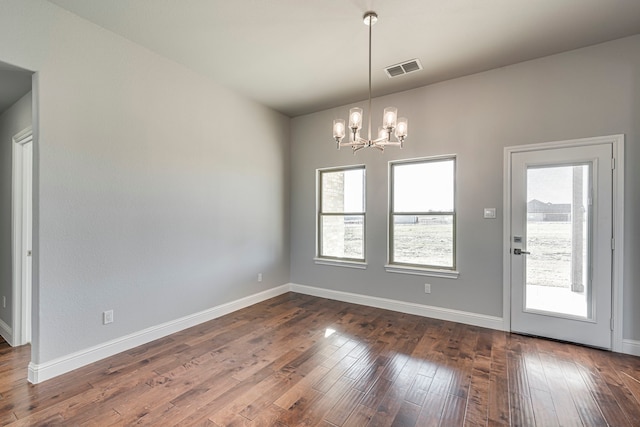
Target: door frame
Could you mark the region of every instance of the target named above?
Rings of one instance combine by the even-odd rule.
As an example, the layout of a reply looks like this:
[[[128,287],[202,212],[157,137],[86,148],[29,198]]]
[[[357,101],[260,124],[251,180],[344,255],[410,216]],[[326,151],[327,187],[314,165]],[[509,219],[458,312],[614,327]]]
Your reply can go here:
[[[32,288],[24,287],[23,268],[27,261],[27,257],[24,245],[24,218],[25,214],[22,203],[25,185],[31,185],[31,193],[33,198],[33,154],[31,158],[31,178],[28,183],[23,179],[25,158],[24,153],[25,145],[29,143],[33,144],[33,131],[31,125],[13,137],[12,152],[12,161],[13,165],[12,178],[12,271],[13,282],[12,289],[12,309],[13,313],[12,320],[12,346],[18,346],[26,344],[31,341],[31,318]]]
[[[612,218],[613,222],[612,279],[612,351],[623,352],[623,289],[624,225],[624,134],[550,142],[504,147],[503,192],[503,329],[511,332],[511,195],[512,187],[511,183],[512,167],[511,157],[513,153],[532,151],[593,145],[600,144],[611,144],[613,156]]]

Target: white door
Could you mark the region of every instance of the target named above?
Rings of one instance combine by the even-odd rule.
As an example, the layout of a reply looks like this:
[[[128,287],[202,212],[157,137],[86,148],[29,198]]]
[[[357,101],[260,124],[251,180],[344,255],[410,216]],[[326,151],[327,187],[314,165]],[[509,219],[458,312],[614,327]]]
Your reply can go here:
[[[23,177],[22,181],[23,187],[23,198],[22,196],[23,209],[22,213],[23,217],[22,225],[23,229],[22,233],[23,241],[23,259],[22,266],[23,270],[22,299],[23,309],[22,316],[23,328],[22,332],[23,336],[23,342],[27,343],[31,343],[31,316],[32,294],[32,214],[33,211],[32,206],[33,156],[33,143],[31,140],[23,144]]]
[[[608,349],[612,347],[611,318],[612,290],[612,144],[601,144],[536,150],[511,153],[511,230],[510,234],[511,290],[511,331],[574,342]]]
[[[32,205],[33,183],[33,138],[31,128],[28,128],[13,137],[13,185],[12,198],[13,212],[12,216],[13,242],[13,297],[12,301],[13,323],[12,346],[18,346],[31,342],[32,269],[32,239],[33,209]]]

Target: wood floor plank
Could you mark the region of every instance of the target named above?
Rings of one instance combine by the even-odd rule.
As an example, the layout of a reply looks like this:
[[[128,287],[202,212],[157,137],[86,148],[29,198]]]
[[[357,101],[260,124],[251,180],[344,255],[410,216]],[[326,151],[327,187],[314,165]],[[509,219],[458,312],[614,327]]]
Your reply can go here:
[[[446,396],[444,407],[439,425],[443,427],[448,427],[463,426],[464,420],[464,411],[466,402],[465,399],[455,395],[450,394]]]
[[[416,405],[421,406],[431,385],[433,378],[418,374],[415,378],[409,389],[405,398],[406,402],[412,403]]]
[[[337,426],[341,426],[345,424],[349,418],[355,407],[359,405],[363,398],[364,394],[362,391],[353,388],[349,388],[338,400],[330,410],[328,414],[325,418],[326,421]]]
[[[284,411],[283,409],[275,405],[271,405],[266,408],[255,418],[251,421],[250,425],[253,427],[272,427],[277,425],[277,421],[282,415]]]
[[[442,420],[442,415],[445,406],[447,395],[438,393],[433,393],[429,392],[426,396],[416,423],[417,426],[435,426],[440,425],[440,421]]]
[[[313,388],[320,392],[326,392],[355,365],[358,361],[358,359],[350,356],[346,356],[336,363],[332,368],[326,370],[326,374],[319,378],[312,384]]]
[[[392,425],[397,416],[397,415],[401,408],[404,401],[404,396],[408,390],[396,387],[392,385],[376,407],[376,410],[369,425],[372,426],[388,426]],[[397,420],[399,422],[404,419],[402,417]]]
[[[594,360],[600,375],[609,388],[616,401],[628,420],[633,424],[640,419],[640,405],[630,390],[628,390],[619,375],[617,367],[609,363],[608,358],[600,355],[595,355]]]
[[[491,366],[489,382],[488,401],[488,424],[501,425],[509,425],[511,418],[510,407],[508,397],[509,395],[507,367],[506,363],[507,343],[505,334],[500,332],[493,332],[492,336],[493,340],[491,351]]]
[[[533,412],[532,404],[529,395],[523,395],[518,393],[510,392],[509,397],[511,407],[512,421],[513,425],[518,426],[535,426],[535,418]]]
[[[585,383],[589,385],[591,393],[592,392],[605,419],[608,424],[614,426],[631,427],[632,425],[630,421],[626,416],[609,387],[594,367],[590,368],[581,364],[578,368],[581,374],[585,379]]]
[[[287,390],[276,399],[273,403],[281,408],[285,409],[291,406],[296,401],[299,399],[312,388],[322,393],[328,391],[331,387],[340,377],[336,378],[326,389],[320,390],[314,386],[322,379],[326,378],[330,370],[324,366],[319,365],[312,371],[292,387]]]
[[[347,420],[343,425],[343,427],[363,427],[368,426],[376,410],[364,405],[357,405]]]
[[[467,407],[465,417],[465,423],[472,425],[486,425],[488,418],[488,401],[490,381],[491,360],[489,352],[489,357],[482,355],[477,355],[473,363],[471,385],[469,391],[469,396],[467,402]]]
[[[589,391],[589,386],[585,383],[585,379],[580,373],[574,362],[561,362],[560,364],[575,405],[580,417],[585,425],[592,426],[607,426],[607,423],[597,403]]]
[[[13,349],[0,340],[0,424],[16,426],[49,425],[115,426],[128,425],[279,426],[447,426],[590,426],[605,425],[629,427],[637,425],[640,418],[640,358],[556,342],[298,294],[288,293],[130,350],[37,385],[29,385],[25,379],[31,351],[28,346]]]
[[[537,425],[553,427],[560,425],[557,416],[557,412],[550,392],[542,390],[532,387],[530,396],[535,422]]]
[[[421,410],[421,406],[411,403],[407,401],[403,401],[391,425],[393,427],[409,427],[416,426],[417,420]]]
[[[563,426],[583,426],[581,419],[571,395],[570,385],[566,383],[566,381],[558,360],[550,354],[541,354],[540,356],[545,375],[549,384],[549,388],[555,408],[559,408],[556,412],[559,423]]]

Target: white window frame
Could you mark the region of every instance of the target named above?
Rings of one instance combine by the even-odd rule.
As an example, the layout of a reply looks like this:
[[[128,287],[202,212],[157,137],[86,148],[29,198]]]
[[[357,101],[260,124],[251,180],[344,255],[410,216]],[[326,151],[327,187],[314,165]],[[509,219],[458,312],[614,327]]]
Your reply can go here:
[[[390,161],[388,168],[388,206],[387,237],[388,241],[387,250],[387,258],[388,262],[385,266],[386,271],[392,273],[410,274],[454,279],[459,277],[459,272],[457,268],[457,159],[456,155],[449,154],[446,155]],[[426,163],[443,161],[452,160],[454,169],[453,178],[453,198],[454,204],[452,213],[448,212],[409,212],[395,213],[393,203],[393,189],[394,185],[393,178],[393,167],[400,165]],[[453,266],[449,267],[445,266],[437,266],[417,264],[401,263],[393,261],[393,223],[394,215],[438,216],[443,215],[452,216],[453,222]]]
[[[327,265],[361,269],[366,269],[367,265],[366,260],[366,168],[364,164],[354,165],[316,169],[316,255],[314,259],[315,263],[321,265]],[[363,220],[363,258],[349,258],[325,256],[321,255],[322,251],[322,238],[321,234],[322,230],[322,217],[326,215],[362,216]],[[363,212],[352,212],[330,213],[322,212],[322,175],[326,173],[340,172],[350,170],[362,170],[364,174],[363,204],[364,208]]]

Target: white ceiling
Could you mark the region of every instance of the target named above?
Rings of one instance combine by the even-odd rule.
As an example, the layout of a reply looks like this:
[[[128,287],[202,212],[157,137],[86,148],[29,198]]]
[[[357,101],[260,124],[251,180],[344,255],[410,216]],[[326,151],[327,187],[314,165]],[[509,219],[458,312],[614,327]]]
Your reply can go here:
[[[0,115],[32,89],[32,72],[27,71],[2,62],[0,62]]]
[[[82,17],[206,75],[258,101],[290,116],[294,116],[362,100],[367,97],[367,46],[368,28],[362,22],[363,13],[373,9],[380,17],[373,29],[373,82],[374,96],[391,93],[640,33],[640,0],[180,0],[48,0]],[[387,78],[382,68],[414,58],[420,59],[425,70],[394,79]]]

